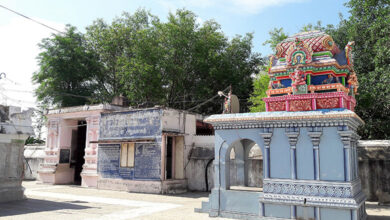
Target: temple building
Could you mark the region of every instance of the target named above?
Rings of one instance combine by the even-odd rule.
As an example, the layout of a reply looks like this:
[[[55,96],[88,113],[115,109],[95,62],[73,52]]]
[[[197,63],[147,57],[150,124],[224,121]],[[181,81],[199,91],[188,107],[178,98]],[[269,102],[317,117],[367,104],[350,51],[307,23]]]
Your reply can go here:
[[[366,197],[362,191],[358,173],[357,144],[359,137],[356,132],[357,128],[364,123],[353,111],[356,104],[355,97],[358,86],[356,75],[353,69],[352,52],[353,41],[347,44],[344,50],[340,50],[330,35],[317,31],[298,33],[278,44],[276,55],[270,57],[269,75],[271,79],[267,93],[268,97],[264,98],[267,112],[212,115],[204,121],[212,124],[215,130],[214,186],[207,202],[202,202],[202,208],[195,211],[208,213],[212,217],[221,217],[245,219],[282,219],[351,220],[366,219],[365,204]],[[262,171],[263,177],[261,187],[249,187],[248,182],[248,155],[252,148],[260,149],[263,161]],[[241,181],[231,182],[233,176]],[[236,158],[231,159],[233,150]],[[232,173],[232,165],[236,170]]]
[[[180,193],[189,190],[203,189],[204,177],[201,179],[191,174],[200,169],[207,173],[203,160],[210,159],[202,154],[204,146],[213,146],[214,137],[212,126],[203,122],[203,116],[185,111],[160,107],[137,109],[109,104],[100,104],[71,107],[49,110],[46,115],[48,119],[48,130],[44,161],[38,169],[38,179],[45,183],[54,184],[72,184],[103,189],[121,190],[135,192],[158,193]],[[199,165],[195,164],[192,158],[202,161]]]
[[[48,120],[47,125],[48,130],[45,153],[44,162],[40,167],[38,171],[39,178],[43,183],[58,184],[75,184],[87,187],[97,187],[97,144],[92,142],[98,140],[99,136],[99,132],[100,114],[108,112],[117,111],[123,109],[122,107],[108,104],[101,104],[99,105],[88,105],[49,110],[46,115]]]

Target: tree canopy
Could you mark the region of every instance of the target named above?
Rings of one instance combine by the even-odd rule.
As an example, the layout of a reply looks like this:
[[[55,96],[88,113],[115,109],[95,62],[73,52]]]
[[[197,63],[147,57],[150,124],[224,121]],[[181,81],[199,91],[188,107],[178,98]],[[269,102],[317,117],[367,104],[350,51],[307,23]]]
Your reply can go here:
[[[44,103],[50,103],[65,107],[68,106],[81,105],[87,103],[97,87],[95,80],[98,65],[95,58],[94,54],[87,51],[85,47],[85,40],[82,34],[77,32],[76,28],[68,25],[66,29],[65,33],[54,35],[50,38],[44,39],[39,45],[42,51],[37,58],[39,65],[39,70],[33,74],[32,82],[39,84],[38,88],[35,91],[37,98]]]
[[[65,35],[56,35],[48,39],[43,40],[41,47],[43,51],[38,58],[40,65],[40,70],[34,74],[33,81],[40,84],[36,92],[39,100],[49,102],[59,107],[98,102],[109,102],[113,97],[121,94],[125,96],[131,106],[140,107],[146,107],[158,105],[182,109],[187,109],[195,107],[194,111],[207,114],[222,112],[222,101],[211,102],[206,105],[198,105],[231,85],[234,93],[245,100],[241,103],[244,111],[248,109],[247,99],[252,90],[252,80],[251,75],[258,73],[259,67],[263,64],[263,60],[259,54],[252,51],[252,44],[253,34],[249,33],[242,36],[238,35],[230,39],[223,33],[219,24],[212,20],[199,24],[195,14],[187,10],[178,10],[174,13],[170,13],[166,22],[162,22],[155,16],[144,10],[138,10],[133,14],[125,13],[108,24],[100,19],[94,21],[92,25],[88,26],[85,34],[77,32],[74,27],[69,27]],[[66,45],[62,42],[71,42]],[[73,55],[72,51],[79,52]]]

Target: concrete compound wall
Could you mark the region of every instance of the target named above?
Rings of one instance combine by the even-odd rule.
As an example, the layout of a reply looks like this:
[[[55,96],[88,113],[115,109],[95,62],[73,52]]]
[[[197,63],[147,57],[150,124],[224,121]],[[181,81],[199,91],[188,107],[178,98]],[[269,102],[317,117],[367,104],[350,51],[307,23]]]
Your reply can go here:
[[[389,186],[390,178],[390,140],[373,140],[371,141],[359,141],[358,147],[359,163],[359,174],[362,184],[363,191],[367,197],[367,201],[378,201],[381,203],[390,203],[390,184]]]
[[[24,161],[24,180],[37,180],[39,176],[37,172],[39,168],[40,164],[44,163],[45,152],[44,151],[46,147],[45,145],[28,145],[24,146],[24,158],[23,163]]]
[[[192,145],[186,146],[187,151],[186,154],[185,172],[188,184],[188,191],[210,191],[213,186],[213,181],[214,171],[213,167],[214,151],[214,136],[193,136]],[[207,169],[208,185],[206,186],[205,178],[206,167],[209,162],[209,165]]]

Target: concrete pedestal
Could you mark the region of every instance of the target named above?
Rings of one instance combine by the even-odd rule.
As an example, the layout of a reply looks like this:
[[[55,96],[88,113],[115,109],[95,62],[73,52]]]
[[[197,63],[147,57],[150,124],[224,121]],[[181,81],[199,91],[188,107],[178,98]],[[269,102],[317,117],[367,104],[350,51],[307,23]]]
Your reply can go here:
[[[23,154],[25,141],[33,132],[30,119],[31,111],[24,112],[20,113],[20,108],[0,106],[0,173],[0,202],[4,202],[23,199],[24,197],[24,189],[21,185],[24,173]]]

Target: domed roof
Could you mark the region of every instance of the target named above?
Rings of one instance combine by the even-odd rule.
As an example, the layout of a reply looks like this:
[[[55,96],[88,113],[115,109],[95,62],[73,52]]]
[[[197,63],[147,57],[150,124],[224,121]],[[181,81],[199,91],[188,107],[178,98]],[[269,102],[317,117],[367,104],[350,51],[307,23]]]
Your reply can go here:
[[[277,53],[276,54],[277,58],[285,57],[287,51],[297,40],[302,41],[306,44],[311,48],[313,52],[330,51],[333,55],[341,52],[333,40],[331,36],[325,33],[320,31],[314,30],[315,31],[304,32],[298,33],[292,36],[291,36],[284,40],[276,46]]]

